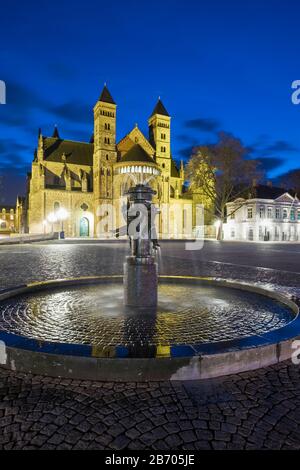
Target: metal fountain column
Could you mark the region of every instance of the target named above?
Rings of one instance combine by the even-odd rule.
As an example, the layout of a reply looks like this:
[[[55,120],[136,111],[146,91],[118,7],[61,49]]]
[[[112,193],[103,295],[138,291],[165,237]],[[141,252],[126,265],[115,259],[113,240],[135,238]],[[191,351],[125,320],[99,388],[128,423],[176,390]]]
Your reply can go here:
[[[139,183],[128,191],[129,201],[127,212],[127,232],[129,236],[131,249],[131,255],[126,257],[124,265],[124,304],[129,307],[140,309],[154,309],[157,305],[157,295],[158,273],[157,264],[155,260],[155,250],[157,245],[153,219],[155,211],[153,210],[152,197],[157,193],[149,187]]]

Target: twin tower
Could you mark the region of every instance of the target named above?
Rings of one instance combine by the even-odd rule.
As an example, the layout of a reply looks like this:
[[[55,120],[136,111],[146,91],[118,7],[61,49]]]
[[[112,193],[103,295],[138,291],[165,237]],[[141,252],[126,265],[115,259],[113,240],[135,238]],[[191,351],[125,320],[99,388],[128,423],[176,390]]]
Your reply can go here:
[[[122,159],[123,152],[124,148],[120,148],[116,141],[116,119],[117,105],[105,84],[100,97],[94,108],[94,159],[93,163],[94,181],[94,191],[95,203],[105,201],[108,203],[113,201],[114,193],[114,184],[113,180],[114,170],[114,165]],[[159,99],[149,119],[149,139],[144,138],[140,132],[141,136],[135,135],[135,141],[143,146],[143,139],[148,143],[149,149],[149,158],[153,157],[153,160],[159,168],[161,177],[166,179],[170,176],[171,172],[170,125],[171,118],[160,99]],[[129,136],[133,138],[130,132]]]

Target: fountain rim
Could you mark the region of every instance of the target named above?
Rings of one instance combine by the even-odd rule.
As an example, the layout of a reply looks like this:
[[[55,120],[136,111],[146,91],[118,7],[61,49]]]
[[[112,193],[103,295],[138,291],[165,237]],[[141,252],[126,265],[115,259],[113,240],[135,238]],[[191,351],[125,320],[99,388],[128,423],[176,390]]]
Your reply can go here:
[[[7,354],[7,362],[2,367],[23,372],[36,373],[44,375],[69,377],[83,379],[120,381],[129,380],[137,381],[152,380],[193,380],[197,368],[196,379],[216,377],[264,367],[291,358],[292,341],[300,337],[300,298],[249,283],[213,277],[170,275],[160,275],[159,282],[196,283],[247,291],[273,299],[290,308],[294,313],[294,318],[286,325],[261,335],[255,335],[222,341],[196,344],[176,344],[163,347],[157,346],[156,357],[147,358],[127,357],[122,348],[114,347],[100,348],[89,344],[53,342],[18,335],[0,329],[0,341],[5,343]],[[80,286],[123,281],[123,275],[99,275],[31,282],[0,291],[0,302],[13,297],[70,286]],[[93,376],[86,374],[80,360],[87,361],[96,366]],[[53,358],[54,366],[47,367],[47,361]],[[120,369],[121,364],[125,364],[125,373]],[[39,358],[43,358],[41,367]],[[108,377],[103,375],[104,370]]]

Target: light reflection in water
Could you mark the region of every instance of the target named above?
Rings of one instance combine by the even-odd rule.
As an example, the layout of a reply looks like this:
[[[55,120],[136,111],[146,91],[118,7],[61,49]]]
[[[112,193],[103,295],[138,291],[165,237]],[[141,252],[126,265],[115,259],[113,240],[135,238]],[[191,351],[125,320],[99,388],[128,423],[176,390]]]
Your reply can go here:
[[[0,304],[0,328],[21,335],[52,341],[101,345],[124,345],[135,350],[136,346],[140,348],[168,344],[192,344],[204,342],[218,341],[259,334],[282,327],[293,319],[293,314],[288,308],[271,299],[251,293],[227,288],[184,284],[164,283],[159,286],[159,302],[156,314],[129,312],[123,308],[123,286],[114,283],[58,289],[9,299]]]

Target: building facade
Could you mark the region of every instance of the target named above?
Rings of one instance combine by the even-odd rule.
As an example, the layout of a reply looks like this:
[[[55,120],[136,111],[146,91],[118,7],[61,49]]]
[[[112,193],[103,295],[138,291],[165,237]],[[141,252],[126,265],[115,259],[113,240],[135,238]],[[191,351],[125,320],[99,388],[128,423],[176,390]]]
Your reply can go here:
[[[224,240],[255,241],[300,241],[300,202],[297,195],[287,192],[281,188],[274,188],[267,186],[257,186],[250,198],[239,198],[227,204],[227,221],[224,225]]]
[[[16,232],[17,228],[15,209],[15,207],[11,206],[0,206],[0,236],[7,236],[11,234],[12,233]]]
[[[119,229],[124,226],[124,198],[129,188],[138,183],[147,183],[157,192],[154,201],[161,211],[156,221],[160,237],[172,238],[191,235],[191,227],[195,225],[195,207],[198,195],[184,190],[184,172],[183,163],[178,169],[171,155],[171,118],[161,100],[159,99],[148,121],[149,129],[149,138],[145,137],[137,125],[120,141],[116,141],[117,107],[106,85],[94,108],[94,133],[89,143],[61,139],[56,126],[52,137],[45,137],[40,130],[29,181],[27,199],[27,223],[29,233],[43,233],[64,230],[67,237],[107,237],[120,233]],[[178,217],[183,222],[178,224]]]

